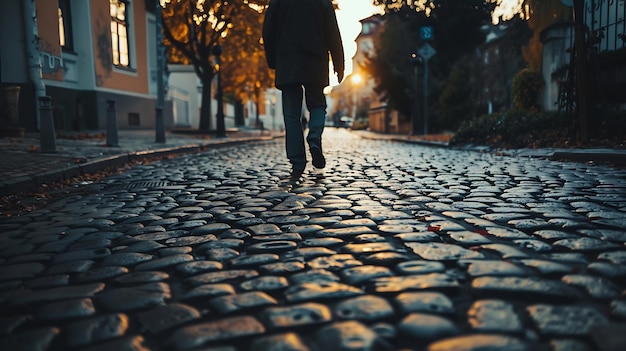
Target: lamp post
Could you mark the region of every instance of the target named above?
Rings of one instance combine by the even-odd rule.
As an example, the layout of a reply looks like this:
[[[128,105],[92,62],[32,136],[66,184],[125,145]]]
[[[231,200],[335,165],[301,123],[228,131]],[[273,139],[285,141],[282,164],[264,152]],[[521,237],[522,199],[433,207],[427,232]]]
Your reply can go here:
[[[249,83],[246,83],[244,89],[246,93],[246,97],[245,110],[244,115],[247,120],[248,125],[252,126],[253,121],[252,116],[252,96],[251,87]]]
[[[271,101],[271,105],[272,123],[272,128],[273,130],[276,129],[275,123],[276,111],[276,92],[273,88],[272,90]]]
[[[260,103],[259,105],[260,91],[261,85],[260,81],[256,80],[254,88],[255,106],[255,111],[256,121],[255,123],[257,128],[262,129],[263,129],[261,125],[259,114],[259,109]]]
[[[221,79],[220,67],[221,62],[220,57],[223,51],[221,45],[217,44],[212,49],[212,53],[215,57],[215,68],[216,74],[215,76],[217,84],[217,97],[216,134],[217,137],[226,137],[223,104],[223,93]]]
[[[157,97],[155,109],[155,142],[160,143],[165,143],[166,139],[165,134],[163,111],[164,103],[164,83],[163,79],[164,53],[164,49],[162,41],[162,31],[161,24],[162,18],[161,5],[159,0],[154,3],[156,3],[155,14],[156,36],[157,64]]]
[[[418,79],[419,67],[423,62],[421,57],[414,52],[411,56],[411,63],[413,64],[414,70],[413,95],[413,101],[414,99],[413,108],[412,131],[412,135],[419,135],[418,122],[418,117],[419,101],[417,96],[419,83]]]

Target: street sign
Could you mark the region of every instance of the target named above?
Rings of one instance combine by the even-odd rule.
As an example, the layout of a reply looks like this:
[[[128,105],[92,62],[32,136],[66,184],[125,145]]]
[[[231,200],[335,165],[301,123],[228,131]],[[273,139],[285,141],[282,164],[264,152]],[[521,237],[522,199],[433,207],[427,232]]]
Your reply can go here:
[[[433,38],[433,27],[429,26],[422,26],[424,27],[420,27],[420,36],[422,40],[432,40]]]
[[[426,61],[436,54],[436,51],[430,44],[426,43],[418,50],[418,52]]]

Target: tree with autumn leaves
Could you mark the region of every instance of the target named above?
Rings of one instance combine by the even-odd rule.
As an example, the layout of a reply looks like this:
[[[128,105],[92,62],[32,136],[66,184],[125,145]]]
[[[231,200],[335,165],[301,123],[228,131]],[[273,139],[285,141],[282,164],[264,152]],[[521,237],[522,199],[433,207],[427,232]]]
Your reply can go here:
[[[162,10],[162,26],[168,62],[192,65],[203,86],[199,129],[207,131],[211,129],[211,112],[212,82],[219,70],[224,93],[241,100],[252,98],[257,102],[263,98],[262,94],[249,94],[252,88],[259,93],[274,84],[273,72],[268,69],[263,50],[261,37],[263,13],[270,0],[161,0]],[[213,49],[218,45],[222,47],[221,61],[219,65],[215,63]],[[219,136],[225,136],[225,130],[216,130]],[[223,121],[218,121],[218,125],[224,126]]]

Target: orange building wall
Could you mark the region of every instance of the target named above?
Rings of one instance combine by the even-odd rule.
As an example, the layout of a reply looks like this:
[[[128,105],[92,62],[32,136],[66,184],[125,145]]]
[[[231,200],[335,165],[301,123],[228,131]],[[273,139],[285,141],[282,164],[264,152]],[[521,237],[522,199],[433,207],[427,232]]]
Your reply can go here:
[[[144,0],[132,0],[132,16],[130,21],[131,35],[135,38],[130,43],[131,62],[135,66],[127,73],[114,68],[112,60],[109,4],[109,0],[91,0],[92,33],[94,45],[96,84],[101,87],[144,94],[149,94],[149,80],[147,64],[146,11]]]
[[[37,0],[35,4],[36,8],[38,38],[39,36],[38,49],[42,54],[42,77],[45,79],[63,81],[63,75],[58,19],[58,6],[56,1],[42,0]]]

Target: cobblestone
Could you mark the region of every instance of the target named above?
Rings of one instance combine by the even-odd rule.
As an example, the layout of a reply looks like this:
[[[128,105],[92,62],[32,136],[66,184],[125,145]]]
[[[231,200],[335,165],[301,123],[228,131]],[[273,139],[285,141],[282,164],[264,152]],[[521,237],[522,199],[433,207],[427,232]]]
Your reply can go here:
[[[411,338],[422,341],[426,340],[428,341],[448,337],[459,333],[459,328],[449,319],[441,316],[418,313],[411,313],[401,321],[398,327],[399,331],[406,334]]]
[[[600,324],[607,322],[607,318],[598,310],[590,307],[568,306],[540,305],[532,305],[526,308],[541,334],[565,336],[575,336],[589,333],[594,326]]]
[[[324,138],[327,169],[306,171],[300,183],[287,182],[290,167],[285,159],[283,139],[211,149],[200,153],[136,165],[125,171],[61,196],[46,207],[22,216],[0,219],[0,350],[189,350],[238,351],[316,350],[523,351],[606,351],[623,342],[623,326],[626,322],[626,170],[596,165],[567,163],[360,139],[344,129],[329,129]]]
[[[478,300],[473,303],[468,310],[468,322],[472,329],[478,332],[511,333],[515,333],[519,334],[523,332],[523,324],[521,319],[517,314],[513,305],[505,301],[499,300]]]

